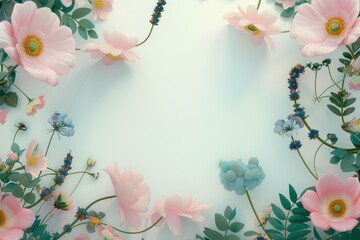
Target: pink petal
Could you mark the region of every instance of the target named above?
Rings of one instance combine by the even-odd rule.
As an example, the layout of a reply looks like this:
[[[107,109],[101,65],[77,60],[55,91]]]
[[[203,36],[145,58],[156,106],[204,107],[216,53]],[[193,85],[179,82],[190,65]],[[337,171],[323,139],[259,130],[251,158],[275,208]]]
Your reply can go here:
[[[301,198],[301,201],[305,209],[310,212],[322,212],[322,206],[321,201],[318,196],[317,193],[311,190],[307,190]]]
[[[166,222],[173,234],[178,237],[181,236],[182,232],[182,224],[180,219],[177,215],[173,214],[168,214],[166,217]]]
[[[327,229],[328,231],[331,227],[330,226],[331,219],[327,216],[323,214],[317,212],[313,212],[310,214],[310,218],[313,224],[313,225],[326,231]]]
[[[355,219],[338,219],[340,220],[335,220],[331,221],[330,226],[333,229],[340,232],[343,232],[352,230],[358,223],[359,222]]]
[[[329,197],[338,196],[342,191],[342,184],[338,176],[336,175],[331,174],[327,174],[327,175],[321,177],[316,183],[316,191],[320,200],[325,201],[329,199]]]

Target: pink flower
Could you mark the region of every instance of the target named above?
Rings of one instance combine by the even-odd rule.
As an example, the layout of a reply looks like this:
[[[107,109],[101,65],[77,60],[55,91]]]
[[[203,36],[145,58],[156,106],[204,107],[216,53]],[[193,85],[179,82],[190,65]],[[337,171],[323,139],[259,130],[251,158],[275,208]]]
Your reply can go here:
[[[13,161],[17,161],[19,157],[17,153],[15,152],[11,152],[7,153],[8,160],[9,159]]]
[[[310,212],[310,219],[315,226],[324,230],[328,230],[331,228],[340,232],[351,231],[358,223],[357,217],[358,219],[360,216],[360,184],[357,178],[351,177],[347,178],[343,183],[338,176],[331,174],[327,174],[319,179],[316,183],[316,192],[311,190],[307,190],[301,199],[301,201],[305,209]]]
[[[30,116],[34,116],[37,112],[37,110],[39,110],[43,108],[45,104],[44,96],[43,95],[31,100],[28,105],[26,109],[27,115]]]
[[[296,0],[277,0],[275,1],[282,4],[284,9],[291,8],[289,7],[294,7],[296,2]]]
[[[360,132],[360,118],[356,119],[355,117],[350,121],[349,125],[349,129],[350,129],[352,133],[359,134]]]
[[[85,235],[81,235],[73,239],[76,240],[89,240],[91,239],[87,236]]]
[[[224,17],[228,22],[232,26],[239,30],[247,33],[252,36],[252,42],[257,45],[261,43],[265,40],[267,40],[271,47],[274,48],[274,44],[270,36],[272,34],[278,34],[282,31],[277,27],[273,25],[277,19],[277,16],[270,11],[266,10],[259,13],[254,5],[248,5],[245,11],[239,7],[238,8],[239,12],[234,12],[226,14]]]
[[[61,0],[61,3],[66,7],[67,7],[71,6],[72,2],[72,0]],[[75,1],[79,7],[83,6],[85,3],[85,1],[83,0],[75,0]]]
[[[138,41],[138,38],[128,38],[122,34],[118,32],[112,32],[104,31],[103,36],[104,34],[105,43],[97,44],[99,43],[90,43],[85,46],[84,51],[86,52],[90,52],[93,58],[102,58],[103,62],[108,65],[114,64],[117,61],[136,61],[140,58],[130,50],[135,47]]]
[[[14,196],[10,195],[3,197],[1,189],[0,192],[0,240],[20,240],[23,236],[23,231],[32,225],[35,219],[34,215],[32,211],[28,209],[22,208],[20,201],[16,198]]]
[[[314,57],[330,53],[337,49],[338,46],[350,44],[356,41],[360,36],[360,19],[358,18],[359,8],[359,0],[313,0],[311,5],[306,3],[299,6],[297,13],[293,19],[292,28],[290,32],[290,36],[295,39],[300,46],[302,54],[307,57]]]
[[[93,17],[95,21],[98,18],[102,20],[106,20],[108,18],[108,14],[112,11],[113,7],[113,0],[93,0],[92,3]]]
[[[151,223],[155,223],[160,217],[164,217],[164,222],[166,222],[173,234],[179,237],[182,233],[182,228],[181,217],[190,219],[195,222],[201,222],[206,219],[199,213],[206,210],[210,208],[210,206],[205,204],[200,204],[196,203],[192,197],[184,198],[178,195],[174,194],[166,199],[162,200],[156,202],[154,208],[150,213],[150,217]]]
[[[0,124],[3,124],[1,125],[5,124],[8,112],[8,110],[0,110]]]
[[[73,207],[73,202],[70,198],[68,194],[64,191],[59,190],[55,190],[53,193],[54,201],[53,206],[54,204],[54,207],[61,210],[68,211],[72,209]]]
[[[58,85],[58,74],[66,74],[69,70],[69,68],[74,66],[76,58],[73,54],[75,50],[75,43],[70,28],[60,25],[59,19],[48,7],[37,9],[35,2],[27,1],[22,4],[15,4],[11,18],[11,23],[3,20],[0,24],[0,48],[3,48],[7,54],[19,64],[31,75],[35,78],[45,82],[51,85]]]
[[[34,140],[32,140],[30,144],[26,153],[26,158],[27,160],[25,164],[25,170],[29,173],[33,175],[34,177],[38,177],[39,173],[43,170],[46,170],[46,164],[47,160],[44,156],[44,154],[43,152],[39,150],[35,150],[37,146],[36,145],[36,141]]]
[[[147,184],[143,183],[143,178],[141,174],[137,172],[133,171],[125,171],[121,174],[119,169],[116,163],[114,167],[107,167],[104,171],[108,173],[111,179],[115,192],[117,198],[118,208],[120,213],[121,219],[121,224],[130,225],[134,229],[139,229],[141,225],[142,219],[140,214],[147,211],[148,205],[150,198],[150,193],[149,188]]]
[[[104,229],[104,227],[100,226],[98,229],[98,230],[101,235],[103,239],[108,240],[125,240],[125,239],[116,234],[115,233],[114,229],[112,227],[108,226],[107,225]]]

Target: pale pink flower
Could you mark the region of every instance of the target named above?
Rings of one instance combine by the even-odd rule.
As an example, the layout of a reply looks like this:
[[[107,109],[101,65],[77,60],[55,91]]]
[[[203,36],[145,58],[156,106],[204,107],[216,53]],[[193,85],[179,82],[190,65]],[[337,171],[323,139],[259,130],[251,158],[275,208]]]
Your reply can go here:
[[[354,77],[349,81],[348,85],[350,90],[356,91],[360,91],[360,76],[356,76]]]
[[[31,226],[35,219],[33,212],[29,209],[23,208],[21,203],[18,199],[11,195],[4,197],[1,190],[0,191],[0,240],[20,240],[23,236],[24,230]]]
[[[231,25],[240,31],[248,33],[252,38],[252,42],[257,45],[261,43],[265,40],[269,43],[272,48],[274,48],[274,44],[270,36],[274,34],[278,34],[282,31],[276,26],[274,26],[275,21],[277,20],[277,16],[267,9],[259,13],[256,7],[252,5],[248,5],[246,10],[241,9],[239,5],[238,8],[239,12],[234,12],[226,14],[224,17],[228,22]]]
[[[72,6],[71,5],[73,0],[61,0],[61,3],[66,7]],[[83,6],[85,3],[85,1],[83,0],[75,0],[75,1],[79,7]]]
[[[108,14],[112,11],[113,7],[113,0],[93,0],[92,3],[93,17],[95,21],[98,18],[102,20],[107,20],[108,16]]]
[[[53,193],[53,201],[54,199],[53,206],[56,208],[61,210],[68,211],[72,209],[73,207],[73,202],[70,198],[68,194],[64,191],[59,190],[55,190]]]
[[[320,178],[316,183],[316,192],[308,189],[301,198],[301,201],[305,209],[310,212],[310,218],[314,226],[326,230],[333,229],[340,232],[351,231],[358,223],[358,219],[360,216],[360,184],[357,178],[351,177],[342,182],[337,175],[327,174]]]
[[[210,208],[210,206],[205,204],[200,204],[196,203],[193,197],[182,197],[175,194],[163,200],[157,201],[155,204],[154,209],[150,212],[149,216],[151,223],[154,223],[162,217],[164,218],[163,223],[166,222],[173,234],[179,237],[182,233],[182,226],[181,217],[190,219],[195,222],[202,222],[206,219],[199,213]]]
[[[28,105],[26,109],[27,115],[30,116],[34,116],[37,112],[37,110],[39,110],[43,108],[45,104],[44,95],[40,96],[31,100]]]
[[[13,161],[17,161],[19,157],[17,153],[15,152],[11,152],[7,153],[8,160],[9,159]]]
[[[103,35],[104,35],[105,43],[89,43],[85,46],[84,51],[86,52],[90,52],[93,58],[102,58],[102,60],[105,64],[109,65],[113,64],[117,61],[136,61],[140,58],[130,50],[136,46],[138,39],[136,38],[128,38],[119,32],[114,32],[104,31]]]
[[[291,8],[289,7],[294,7],[296,3],[296,0],[277,0],[275,1],[282,4],[284,9]]]
[[[73,239],[75,240],[90,240],[90,238],[86,235],[83,234],[79,236],[75,238]]]
[[[357,40],[360,36],[360,18],[358,18],[359,8],[359,0],[313,0],[310,6],[308,3],[300,5],[293,20],[290,36],[295,39],[300,46],[302,55],[309,57],[314,57],[330,53],[336,50],[338,46],[351,44]]]
[[[125,240],[125,239],[116,234],[114,230],[111,226],[106,226],[105,228],[99,225],[98,230],[104,240]]]
[[[272,208],[270,204],[268,207],[264,208],[259,216],[261,222],[264,226],[266,224],[270,217],[271,212],[272,214]]]
[[[0,110],[0,123],[1,125],[5,124],[8,112],[8,110]]]
[[[355,117],[350,121],[349,126],[349,130],[350,128],[351,132],[356,134],[360,133],[360,118],[356,119]]]
[[[29,173],[33,175],[34,177],[38,177],[39,174],[42,170],[46,170],[46,164],[47,160],[43,152],[39,150],[35,150],[36,146],[36,141],[32,140],[28,148],[26,153],[26,157],[25,170]]]
[[[11,18],[11,23],[7,21],[0,22],[0,46],[16,63],[20,65],[31,75],[35,78],[45,82],[51,85],[58,85],[58,74],[64,75],[69,72],[69,68],[75,66],[75,43],[70,28],[64,26],[60,26],[59,18],[50,9],[46,7],[38,9],[35,3],[31,1],[27,1],[22,4],[15,4]]]
[[[127,170],[121,173],[116,162],[114,167],[107,167],[104,171],[108,173],[111,179],[115,192],[117,199],[118,207],[120,214],[121,220],[121,224],[130,225],[134,229],[140,229],[142,220],[141,213],[142,213],[147,211],[148,205],[150,198],[150,193],[149,188],[147,184],[143,182],[143,176],[139,173],[135,171],[131,171]]]

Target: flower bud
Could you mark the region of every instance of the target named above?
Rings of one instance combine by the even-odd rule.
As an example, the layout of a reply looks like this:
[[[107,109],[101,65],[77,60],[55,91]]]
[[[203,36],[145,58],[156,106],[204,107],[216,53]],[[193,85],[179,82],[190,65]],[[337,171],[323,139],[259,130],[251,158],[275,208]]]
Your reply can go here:
[[[88,168],[89,167],[90,167],[94,166],[96,162],[93,158],[89,157],[87,161]]]

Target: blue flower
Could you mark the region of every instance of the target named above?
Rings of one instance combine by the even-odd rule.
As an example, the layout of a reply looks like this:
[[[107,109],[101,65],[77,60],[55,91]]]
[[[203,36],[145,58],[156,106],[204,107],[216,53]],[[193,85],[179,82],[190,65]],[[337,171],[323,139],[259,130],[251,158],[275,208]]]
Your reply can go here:
[[[312,129],[308,134],[308,136],[310,140],[315,139],[319,136],[319,131],[314,129]]]
[[[71,233],[72,229],[71,225],[70,224],[66,224],[66,226],[65,224],[63,228],[64,232],[69,233]]]
[[[53,128],[53,130],[61,134],[61,135],[69,137],[74,135],[74,126],[71,119],[69,118],[67,114],[59,112],[55,112],[48,120],[48,122]]]
[[[71,151],[69,151],[64,159],[64,163],[60,168],[56,170],[55,175],[55,176],[53,179],[53,180],[57,185],[61,186],[65,179],[68,174],[68,172],[72,169],[71,164],[72,164],[73,156],[71,155]]]
[[[296,140],[292,142],[291,142],[289,146],[290,150],[296,150],[300,149],[302,145],[300,141],[301,140]]]
[[[164,0],[158,0],[156,7],[154,9],[154,13],[152,15],[152,19],[151,17],[150,23],[153,25],[158,25],[159,21],[159,18],[161,18],[161,14],[164,10],[164,7],[162,6],[166,5],[166,1]]]
[[[289,115],[287,121],[283,120],[282,119],[275,122],[274,132],[280,135],[284,135],[288,137],[291,137],[296,131],[304,126],[304,124],[300,117],[298,117],[293,115]]]
[[[294,114],[295,112],[294,116],[303,117],[305,117],[305,114],[304,107],[300,108],[302,107],[297,107],[295,108],[294,109]]]
[[[259,165],[259,161],[255,158],[251,158],[247,165],[240,160],[224,161],[220,163],[220,170],[221,168],[220,176],[220,180],[226,190],[231,191],[235,191],[239,195],[244,195],[247,190],[251,190],[255,189],[259,185],[260,185],[262,181],[265,177],[265,175],[262,169]]]
[[[337,144],[335,143],[339,140],[338,139],[336,135],[332,133],[328,133],[327,136],[327,140],[328,138],[331,142],[331,144]]]

